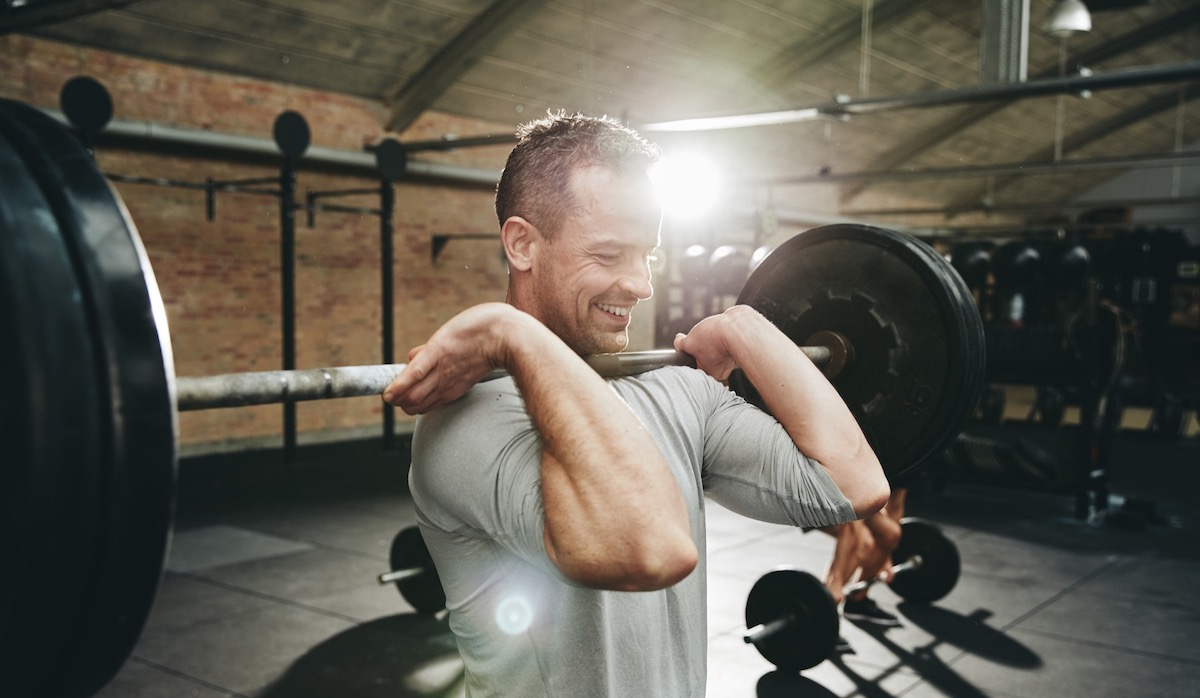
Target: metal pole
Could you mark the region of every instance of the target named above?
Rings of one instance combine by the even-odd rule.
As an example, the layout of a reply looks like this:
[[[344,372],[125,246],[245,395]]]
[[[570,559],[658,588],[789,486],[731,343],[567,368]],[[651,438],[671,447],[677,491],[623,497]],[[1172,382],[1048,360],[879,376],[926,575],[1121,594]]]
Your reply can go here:
[[[1169,65],[1123,69],[1100,74],[1089,74],[1012,83],[998,83],[954,89],[922,92],[906,95],[862,99],[846,98],[823,104],[782,111],[689,119],[640,125],[642,132],[713,130],[773,125],[840,116],[850,116],[877,113],[898,109],[934,107],[983,102],[1012,100],[1059,94],[1080,94],[1100,90],[1192,81],[1200,77],[1200,60]]]
[[[887,171],[882,170],[787,176],[751,177],[735,180],[735,184],[755,186],[778,184],[825,184],[835,182],[867,180],[872,181],[904,181],[922,179],[938,179],[1021,175],[1035,173],[1066,173],[1082,171],[1113,170],[1135,166],[1142,168],[1156,168],[1175,167],[1200,161],[1200,152],[1154,153],[1072,160],[1017,162]]]
[[[281,288],[282,306],[281,310],[282,338],[282,367],[286,371],[295,369],[295,214],[296,169],[293,158],[285,158],[280,175],[281,272]],[[295,402],[283,402],[284,459],[289,466],[296,462],[297,431]]]
[[[392,221],[395,204],[394,188],[392,182],[386,179],[381,180],[380,191],[381,204],[380,221],[382,344],[382,363],[391,364],[394,360],[394,296],[393,282],[394,270],[393,225]],[[392,406],[385,403],[383,409],[383,448],[387,451],[395,450],[395,412]]]

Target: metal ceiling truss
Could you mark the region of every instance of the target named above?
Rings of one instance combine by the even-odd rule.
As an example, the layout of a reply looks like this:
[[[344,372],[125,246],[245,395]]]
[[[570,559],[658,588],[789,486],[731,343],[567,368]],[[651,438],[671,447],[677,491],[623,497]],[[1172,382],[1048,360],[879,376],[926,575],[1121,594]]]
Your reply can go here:
[[[747,178],[738,180],[734,184],[754,186],[822,184],[852,181],[903,181],[921,179],[956,179],[966,177],[984,177],[1124,169],[1135,167],[1139,169],[1163,168],[1200,163],[1200,152],[1180,152],[1176,153],[1153,153],[1074,160],[1056,160],[1002,163],[905,170],[879,170],[780,177]]]
[[[842,211],[842,215],[856,217],[956,214],[986,212],[1023,212],[1027,211],[1054,212],[1065,210],[1088,210],[1100,208],[1132,208],[1146,206],[1160,207],[1165,206],[1200,204],[1200,195],[1186,197],[1163,197],[1127,199],[1107,199],[1103,201],[1089,201],[1069,202],[1053,201],[1000,204],[979,202],[957,206],[863,209]]]
[[[1073,63],[1077,66],[1094,65],[1130,52],[1171,34],[1193,28],[1200,19],[1200,2],[1171,15],[1163,17],[1110,40],[1095,48],[1073,57]],[[925,136],[907,139],[903,145],[879,157],[876,164],[878,169],[894,169],[968,128],[1002,110],[1012,102],[1006,101],[982,105],[947,119],[927,130]],[[843,191],[841,201],[848,201],[859,195],[870,185],[867,181]],[[1057,68],[1036,74],[1033,79],[1053,78],[1057,76]]]
[[[1181,85],[1179,90],[1156,96],[1147,100],[1137,107],[1124,111],[1112,118],[1096,124],[1073,135],[1059,144],[1052,144],[1035,156],[1034,160],[1048,160],[1062,154],[1079,150],[1088,145],[1102,140],[1132,125],[1184,104],[1200,96],[1200,86],[1194,85]],[[985,196],[992,197],[998,192],[1014,184],[1021,179],[1022,173],[1011,173],[998,180],[992,181],[984,188],[962,197],[949,205],[948,209],[967,205]]]

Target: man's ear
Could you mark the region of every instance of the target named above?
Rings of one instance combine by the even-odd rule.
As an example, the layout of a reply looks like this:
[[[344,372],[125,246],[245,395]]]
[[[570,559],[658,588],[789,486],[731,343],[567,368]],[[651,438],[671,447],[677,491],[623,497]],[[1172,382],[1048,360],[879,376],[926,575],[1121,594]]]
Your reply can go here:
[[[519,271],[528,271],[532,266],[535,247],[542,241],[540,232],[535,226],[522,217],[513,216],[506,219],[501,229],[501,239],[510,268]]]

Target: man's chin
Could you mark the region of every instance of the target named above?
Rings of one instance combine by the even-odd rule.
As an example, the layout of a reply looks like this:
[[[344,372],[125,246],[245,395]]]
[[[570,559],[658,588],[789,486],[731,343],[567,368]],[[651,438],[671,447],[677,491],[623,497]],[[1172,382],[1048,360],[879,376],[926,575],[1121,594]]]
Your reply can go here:
[[[624,351],[627,347],[629,343],[628,332],[623,332],[592,337],[588,343],[586,349],[582,354],[597,354],[618,353]]]

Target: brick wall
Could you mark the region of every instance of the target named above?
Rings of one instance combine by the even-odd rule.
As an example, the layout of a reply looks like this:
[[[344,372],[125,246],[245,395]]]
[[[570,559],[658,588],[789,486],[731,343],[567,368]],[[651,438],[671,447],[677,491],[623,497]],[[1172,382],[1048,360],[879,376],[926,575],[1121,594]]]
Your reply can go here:
[[[280,364],[279,206],[276,198],[243,194],[218,194],[215,222],[206,221],[203,191],[138,184],[117,184],[144,242],[167,308],[178,375],[276,369]],[[71,77],[85,73],[103,82],[113,97],[116,118],[270,139],[274,118],[288,108],[302,113],[309,123],[313,145],[354,151],[387,135],[406,140],[511,132],[512,125],[483,123],[443,114],[428,114],[403,134],[384,134],[381,124],[387,114],[379,104],[355,98],[217,74],[19,36],[0,36],[0,96],[56,110],[60,88]],[[495,243],[457,240],[446,247],[437,264],[431,263],[430,236],[435,233],[496,232],[491,193],[481,187],[403,183],[396,186],[395,245],[395,343],[397,360],[459,310],[475,303],[503,299],[506,275]],[[378,363],[381,355],[379,223],[375,216],[322,212],[311,230],[298,213],[296,256],[296,354],[299,367]],[[277,166],[232,161],[209,155],[180,156],[99,147],[96,158],[104,172],[195,181],[277,176]],[[207,449],[221,443],[276,442],[282,429],[279,405],[181,414],[180,437],[185,450]],[[379,427],[382,407],[376,398],[301,403],[298,414],[302,441],[330,432]],[[422,159],[499,171],[509,146],[422,155]],[[373,179],[300,169],[297,191],[375,187]],[[377,207],[379,198],[368,196],[330,201],[341,205]]]

